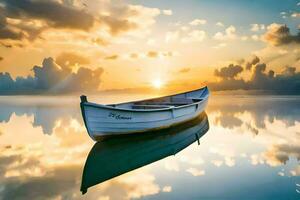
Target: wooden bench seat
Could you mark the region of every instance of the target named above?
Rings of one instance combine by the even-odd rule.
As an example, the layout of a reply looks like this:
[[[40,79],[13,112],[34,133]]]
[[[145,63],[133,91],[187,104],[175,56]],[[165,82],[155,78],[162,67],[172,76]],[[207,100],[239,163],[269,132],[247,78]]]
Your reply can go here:
[[[161,105],[132,105],[132,109],[154,109],[169,108],[173,107],[175,106]]]

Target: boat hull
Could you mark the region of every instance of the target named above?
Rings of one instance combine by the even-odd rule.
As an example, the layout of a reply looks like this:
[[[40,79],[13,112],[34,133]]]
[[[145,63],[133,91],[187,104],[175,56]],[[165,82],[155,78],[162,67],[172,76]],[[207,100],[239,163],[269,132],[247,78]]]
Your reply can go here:
[[[86,102],[81,102],[81,107],[84,121],[89,134],[92,139],[97,141],[102,139],[103,137],[120,135],[125,134],[139,133],[152,130],[167,128],[171,126],[179,124],[193,119],[203,112],[207,104],[208,100],[208,96],[200,101],[189,105],[180,106],[167,109],[147,110],[137,110],[121,109],[117,109],[113,107],[104,106],[92,103]]]

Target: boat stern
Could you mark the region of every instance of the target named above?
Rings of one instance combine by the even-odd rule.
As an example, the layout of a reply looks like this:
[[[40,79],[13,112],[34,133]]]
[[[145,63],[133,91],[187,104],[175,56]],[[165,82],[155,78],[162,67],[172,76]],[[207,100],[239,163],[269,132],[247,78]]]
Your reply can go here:
[[[85,126],[89,136],[95,141],[96,141],[96,137],[95,139],[94,137],[91,133],[87,124],[86,112],[85,109],[86,111],[85,107],[86,105],[84,104],[88,103],[88,101],[87,96],[83,95],[81,95],[80,97],[81,103],[80,101],[80,105],[82,116],[84,123]]]

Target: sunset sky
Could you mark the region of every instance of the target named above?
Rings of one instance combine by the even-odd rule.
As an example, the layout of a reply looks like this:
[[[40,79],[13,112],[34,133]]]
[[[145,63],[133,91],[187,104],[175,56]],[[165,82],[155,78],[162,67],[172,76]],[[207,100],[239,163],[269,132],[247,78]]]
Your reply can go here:
[[[73,83],[79,81],[83,84],[74,86],[81,90],[91,86],[101,90],[150,87],[155,88],[163,87],[191,89],[209,82],[217,82],[221,80],[230,80],[257,81],[254,75],[259,68],[250,67],[259,64],[267,64],[260,71],[275,80],[278,74],[284,76],[293,76],[293,80],[299,78],[300,56],[300,36],[298,30],[300,23],[300,2],[296,0],[262,0],[244,1],[234,0],[230,1],[220,0],[209,1],[201,0],[172,1],[154,0],[132,1],[97,0],[1,0],[0,5],[0,72],[8,72],[15,81],[17,76],[25,77],[29,75],[37,79],[40,70],[43,76],[54,77],[57,71],[61,74],[53,80],[59,81],[73,73]],[[57,66],[53,70],[44,68],[33,68],[35,66],[41,66],[44,59],[51,57],[46,63]],[[67,88],[68,82],[54,88]],[[92,70],[79,72],[81,68],[87,68]],[[26,79],[28,85],[35,81]],[[2,77],[0,81],[7,80],[2,73]],[[52,89],[54,83],[50,83]]]

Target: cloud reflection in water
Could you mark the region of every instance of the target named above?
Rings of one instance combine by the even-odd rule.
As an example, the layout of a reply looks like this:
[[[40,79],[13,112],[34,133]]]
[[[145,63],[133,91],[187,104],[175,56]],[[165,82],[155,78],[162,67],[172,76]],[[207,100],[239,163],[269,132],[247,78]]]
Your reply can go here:
[[[300,139],[300,97],[258,96],[212,96],[207,112],[210,122],[210,130],[201,140],[201,146],[192,145],[180,152],[174,157],[170,157],[117,177],[91,188],[87,194],[82,196],[80,192],[81,175],[86,157],[93,143],[88,137],[81,120],[77,99],[69,101],[41,100],[16,101],[9,99],[0,101],[0,199],[19,199],[23,197],[30,199],[51,199],[55,198],[90,199],[101,198],[120,199],[140,198],[155,199],[185,198],[202,197],[217,199],[226,196],[236,200],[245,197],[263,199],[279,197],[295,199],[299,197],[295,187],[295,183],[300,183],[299,177]],[[194,177],[191,172],[199,175]],[[219,188],[217,191],[211,188]]]

